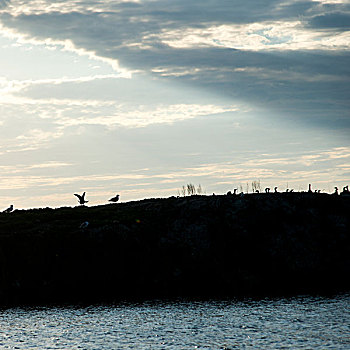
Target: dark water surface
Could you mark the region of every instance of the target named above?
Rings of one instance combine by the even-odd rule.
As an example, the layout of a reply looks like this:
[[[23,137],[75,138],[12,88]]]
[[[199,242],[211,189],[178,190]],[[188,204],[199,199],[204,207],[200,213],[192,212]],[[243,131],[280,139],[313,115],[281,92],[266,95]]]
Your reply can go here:
[[[101,305],[85,307],[34,307],[13,308],[0,310],[0,349],[217,349],[350,349],[350,294],[344,294],[333,297],[316,297],[306,296],[255,300],[195,301],[178,300],[174,301],[151,301],[136,303],[127,302],[111,305]]]

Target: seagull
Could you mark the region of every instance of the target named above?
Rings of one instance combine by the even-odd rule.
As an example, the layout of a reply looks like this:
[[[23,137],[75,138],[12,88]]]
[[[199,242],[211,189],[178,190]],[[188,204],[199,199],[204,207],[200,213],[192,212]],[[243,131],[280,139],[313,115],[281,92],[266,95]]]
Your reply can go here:
[[[117,202],[119,199],[119,194],[116,195],[116,196],[108,200],[111,202]]]
[[[350,194],[349,187],[348,185],[344,187],[343,186],[343,190],[340,194],[340,195],[344,195],[349,196]]]
[[[12,212],[14,208],[13,209],[13,205],[9,205],[11,206],[3,211],[4,213],[8,213]]]
[[[85,192],[81,195],[77,194],[73,194],[78,198],[80,204],[83,205],[89,201],[86,201],[85,198]]]

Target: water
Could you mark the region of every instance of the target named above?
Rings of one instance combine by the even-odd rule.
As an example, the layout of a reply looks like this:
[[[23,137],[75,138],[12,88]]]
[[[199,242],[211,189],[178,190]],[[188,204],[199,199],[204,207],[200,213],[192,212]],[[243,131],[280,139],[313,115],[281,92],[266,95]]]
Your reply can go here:
[[[301,297],[257,300],[203,301],[157,301],[137,303],[125,303],[84,307],[34,307],[15,308],[0,310],[0,349],[157,349],[311,349],[350,349],[350,295],[346,294],[330,298],[305,296]]]

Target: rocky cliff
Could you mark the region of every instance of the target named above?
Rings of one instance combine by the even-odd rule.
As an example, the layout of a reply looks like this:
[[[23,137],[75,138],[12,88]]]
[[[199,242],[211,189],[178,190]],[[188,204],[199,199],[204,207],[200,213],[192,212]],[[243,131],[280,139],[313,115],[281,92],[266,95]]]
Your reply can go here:
[[[113,300],[128,297],[195,296],[220,296],[288,294],[311,292],[332,292],[350,289],[350,197],[321,194],[298,193],[251,194],[243,196],[197,196],[161,199],[154,199],[92,207],[20,210],[0,214],[0,304],[31,302],[88,302]]]

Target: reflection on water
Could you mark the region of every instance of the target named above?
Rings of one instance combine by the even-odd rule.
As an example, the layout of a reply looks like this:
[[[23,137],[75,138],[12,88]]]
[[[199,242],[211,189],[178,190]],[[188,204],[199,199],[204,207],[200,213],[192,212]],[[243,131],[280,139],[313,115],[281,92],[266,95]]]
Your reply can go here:
[[[125,303],[84,307],[55,307],[13,308],[0,311],[0,349],[235,349],[239,348],[304,349],[350,349],[350,294],[330,298],[316,297],[304,297],[239,301],[235,300],[225,301],[156,301],[137,303]]]

